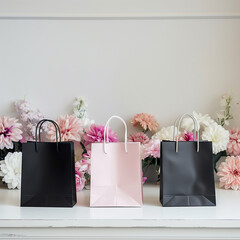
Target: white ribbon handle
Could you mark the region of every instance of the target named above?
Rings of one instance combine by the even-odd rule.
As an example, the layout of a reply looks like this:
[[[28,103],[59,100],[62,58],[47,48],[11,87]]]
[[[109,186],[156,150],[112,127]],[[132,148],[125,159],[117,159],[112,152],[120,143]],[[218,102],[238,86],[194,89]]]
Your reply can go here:
[[[176,152],[178,152],[178,144],[179,146],[178,142],[179,134],[180,125],[182,121],[182,119],[186,116],[191,117],[194,123],[194,142],[196,137],[197,137],[197,152],[199,152],[199,131],[197,121],[194,117],[193,115],[186,113],[181,116],[179,116],[176,120],[174,124],[173,135],[173,142],[175,138],[175,130],[177,122],[178,122],[177,132],[176,147]]]
[[[110,121],[114,118],[116,118],[120,120],[121,120],[124,125],[125,129],[125,138],[124,136],[125,144],[125,151],[127,154],[127,127],[126,123],[121,117],[117,116],[113,116],[109,118],[105,126],[104,131],[104,142],[103,146],[104,148],[104,152],[107,153],[106,150],[106,138],[107,140],[107,144],[109,141],[108,135],[109,133],[109,125]]]

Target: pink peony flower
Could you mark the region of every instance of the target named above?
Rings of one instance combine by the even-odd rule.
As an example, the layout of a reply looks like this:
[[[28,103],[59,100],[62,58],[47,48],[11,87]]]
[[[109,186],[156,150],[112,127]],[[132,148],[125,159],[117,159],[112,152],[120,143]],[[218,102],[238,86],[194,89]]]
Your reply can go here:
[[[225,162],[222,162],[219,167],[217,175],[220,176],[220,187],[223,187],[224,185],[225,189],[227,189],[231,188],[235,190],[236,190],[240,189],[240,156],[235,157],[233,156],[226,158]]]
[[[64,115],[66,116],[61,116],[55,121],[58,123],[61,133],[61,140],[64,141],[80,141],[81,139],[81,134],[83,133],[83,129],[81,120],[75,116],[71,115]],[[47,134],[48,139],[49,139],[52,141],[56,141],[56,132],[55,128],[53,124],[49,124],[49,130]]]
[[[192,132],[185,131],[181,133],[179,137],[179,141],[194,141],[194,133]],[[195,140],[197,140],[197,136],[195,136]]]
[[[145,132],[146,131],[149,130],[154,132],[158,130],[159,125],[157,121],[154,116],[151,115],[146,113],[141,113],[136,115],[135,115],[131,122],[135,128],[135,126],[141,126]]]
[[[155,158],[159,158],[160,156],[160,141],[156,139],[152,140],[151,139],[148,143],[143,145],[142,148],[142,159],[144,159],[150,156],[151,156]]]
[[[149,142],[149,140],[150,140],[148,136],[142,132],[137,132],[139,133],[131,134],[128,139],[130,143],[131,142],[140,142],[141,144],[145,144]]]
[[[75,175],[76,185],[76,191],[79,192],[77,191],[82,191],[85,186],[86,179],[84,178],[86,177],[79,175],[81,174],[76,173]]]
[[[99,142],[103,142],[104,140],[104,125],[98,125],[92,124],[88,130],[87,128],[85,135],[84,134],[83,138],[85,141],[85,146],[86,146],[92,143]],[[118,142],[118,137],[116,133],[109,127],[108,135],[109,141],[110,142]]]
[[[228,155],[231,155],[236,156],[240,155],[240,128],[238,129],[233,129],[229,131],[230,135],[230,137],[229,142],[227,146],[227,150],[226,150]]]
[[[18,121],[17,119],[8,117],[6,116],[1,116],[0,119],[0,148],[1,150],[5,148],[10,149],[14,148],[13,147],[13,141],[17,142],[22,139],[22,132],[20,129],[22,126]]]

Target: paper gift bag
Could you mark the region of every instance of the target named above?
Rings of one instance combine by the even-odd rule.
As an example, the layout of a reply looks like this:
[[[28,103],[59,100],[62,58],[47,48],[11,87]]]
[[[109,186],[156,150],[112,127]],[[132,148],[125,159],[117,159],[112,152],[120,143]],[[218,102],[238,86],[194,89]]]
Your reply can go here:
[[[184,114],[182,117],[177,119],[174,126],[173,141],[162,141],[161,144],[160,169],[160,201],[162,205],[167,207],[182,206],[216,206],[215,193],[214,174],[212,154],[212,142],[206,141],[199,141],[199,132],[196,119],[191,114]],[[178,135],[181,121],[186,115],[192,118],[194,122],[194,140],[198,141],[178,141]],[[177,137],[175,142],[175,134],[176,122],[179,120],[177,131]]]
[[[21,191],[21,206],[26,207],[71,207],[75,205],[76,201],[75,167],[74,158],[74,146],[73,142],[61,142],[61,135],[59,127],[55,121],[44,119],[37,124],[36,131],[36,142],[31,142],[23,143],[22,152],[22,168]],[[47,121],[53,123],[56,130],[56,142],[41,142],[40,135],[40,131],[42,124]],[[39,129],[39,142],[37,139],[37,132]]]
[[[127,142],[127,127],[125,121],[121,118],[117,116],[113,116],[106,122],[104,133],[104,143],[93,143],[91,149],[92,149],[91,156],[91,185],[90,206],[93,207],[133,207],[138,207],[142,206],[142,167],[140,155],[140,142]],[[114,117],[122,121],[125,127],[125,142],[108,142],[108,127],[110,122]]]

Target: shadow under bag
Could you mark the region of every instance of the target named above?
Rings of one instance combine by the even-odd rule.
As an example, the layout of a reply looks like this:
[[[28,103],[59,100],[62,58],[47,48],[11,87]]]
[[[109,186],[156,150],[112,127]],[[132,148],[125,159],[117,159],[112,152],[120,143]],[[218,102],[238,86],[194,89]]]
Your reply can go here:
[[[161,144],[160,171],[160,201],[164,207],[191,206],[216,206],[215,192],[214,175],[213,163],[212,142],[208,141],[199,141],[199,133],[196,119],[191,114],[185,114],[179,118],[175,122],[173,133],[173,141],[162,141]],[[198,141],[178,141],[180,124],[182,120],[186,115],[192,118],[194,122],[194,140]],[[176,124],[178,120],[177,137],[175,142],[175,132]]]
[[[59,127],[55,121],[44,119],[39,122],[36,128],[36,142],[31,142],[23,143],[22,150],[22,168],[21,191],[21,206],[26,207],[73,207],[76,203],[76,191],[75,174],[74,151],[74,142],[61,142],[61,135]],[[45,122],[51,122],[54,126],[56,130],[56,142],[41,142],[40,133],[41,126]],[[37,131],[39,131],[39,143],[37,137]],[[57,141],[59,136],[59,142]]]

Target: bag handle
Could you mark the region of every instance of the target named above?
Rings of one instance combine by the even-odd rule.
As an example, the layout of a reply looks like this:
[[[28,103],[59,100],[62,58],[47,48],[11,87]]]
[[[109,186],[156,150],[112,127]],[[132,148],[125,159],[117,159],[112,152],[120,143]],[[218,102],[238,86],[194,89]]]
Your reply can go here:
[[[56,131],[56,139],[60,138],[59,139],[61,143],[61,133],[59,125],[54,121],[52,120],[44,119],[40,121],[41,123],[39,127],[39,130],[38,134],[39,138],[39,142],[41,142],[41,137],[40,132],[41,128],[45,121],[46,123],[47,121],[53,123],[56,127],[55,128],[55,130],[57,126],[57,130],[59,131]]]
[[[127,127],[126,122],[120,117],[115,115],[111,117],[110,117],[107,122],[104,129],[104,145],[103,143],[104,148],[104,152],[107,153],[106,150],[106,137],[107,139],[107,144],[109,141],[108,135],[109,133],[109,124],[111,120],[115,118],[121,120],[124,125],[125,129],[125,135],[124,139],[125,143],[125,151],[127,154]],[[106,136],[107,134],[107,138]]]
[[[177,124],[179,120],[182,116],[188,116],[193,119],[194,125],[194,140],[196,136],[196,130],[195,126],[196,120],[193,116],[193,115],[186,113],[185,114],[178,116],[174,123],[173,134],[173,141],[175,141],[175,131],[177,127]],[[177,129],[178,131],[176,132],[179,132],[179,129]]]
[[[199,152],[199,131],[197,121],[193,115],[186,113],[181,116],[180,116],[175,120],[173,132],[173,142],[175,138],[175,130],[177,122],[178,122],[177,132],[176,145],[176,152],[178,152],[179,138],[178,140],[179,136],[179,131],[181,123],[183,118],[187,116],[191,118],[193,120],[194,124],[194,142],[197,136],[197,152]]]
[[[47,119],[41,119],[43,120],[39,121],[36,127],[35,132],[35,137],[36,141],[35,142],[35,149],[37,153],[38,149],[37,144],[38,141],[38,137],[37,133],[39,128],[39,142],[41,141],[40,132],[41,126],[42,126],[44,122],[50,122],[54,125],[56,132],[56,140],[57,152],[59,152],[58,137],[59,135],[59,139],[61,143],[61,134],[60,129],[58,125],[55,121]]]

